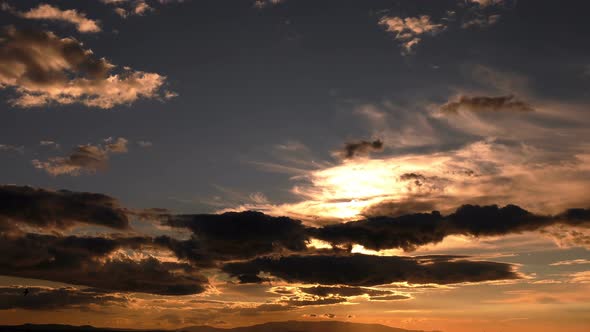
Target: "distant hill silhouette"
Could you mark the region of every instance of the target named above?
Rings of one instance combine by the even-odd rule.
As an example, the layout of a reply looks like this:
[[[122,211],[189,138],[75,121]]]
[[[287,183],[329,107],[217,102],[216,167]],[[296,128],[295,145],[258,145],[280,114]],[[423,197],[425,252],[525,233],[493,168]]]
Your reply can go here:
[[[188,332],[424,332],[422,331],[410,330],[395,328],[377,324],[364,324],[335,321],[288,321],[284,322],[271,322],[252,326],[229,329],[222,329],[212,328],[208,326],[198,326],[179,329],[179,331]]]
[[[52,324],[48,325],[38,325],[28,324],[16,326],[0,326],[0,331],[5,332],[106,332],[118,332],[131,331],[154,332],[169,332],[173,331],[178,332],[423,332],[425,331],[410,330],[395,328],[377,324],[364,324],[334,321],[287,321],[285,322],[271,322],[252,326],[227,329],[208,326],[194,326],[182,328],[175,330],[141,330],[110,328],[97,328],[90,326],[76,326]]]

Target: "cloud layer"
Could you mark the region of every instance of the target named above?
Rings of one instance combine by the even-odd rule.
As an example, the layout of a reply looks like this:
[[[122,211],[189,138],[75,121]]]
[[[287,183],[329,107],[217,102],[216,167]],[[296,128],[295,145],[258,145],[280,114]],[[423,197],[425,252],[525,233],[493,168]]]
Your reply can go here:
[[[318,255],[302,256],[296,255],[277,258],[258,258],[247,262],[229,263],[222,267],[224,271],[238,278],[244,283],[261,282],[265,281],[257,275],[262,272],[267,272],[274,276],[292,283],[301,283],[331,285],[372,286],[403,282],[414,284],[447,284],[512,279],[518,278],[511,265],[507,264],[487,262],[479,262],[464,260],[459,257],[434,256],[430,257],[416,257],[376,256],[355,254],[343,256],[337,255]]]
[[[125,229],[129,227],[129,223],[126,209],[122,208],[114,198],[102,194],[65,191],[54,191],[36,188],[4,185],[0,187],[0,224],[13,223],[22,223],[30,226],[48,229],[65,229],[78,224],[87,224],[104,226],[116,229]]]

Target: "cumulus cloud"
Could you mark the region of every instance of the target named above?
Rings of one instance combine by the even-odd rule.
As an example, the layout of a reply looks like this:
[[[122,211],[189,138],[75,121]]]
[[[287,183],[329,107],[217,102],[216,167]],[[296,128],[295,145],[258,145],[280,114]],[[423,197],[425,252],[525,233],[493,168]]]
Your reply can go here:
[[[0,40],[0,88],[12,88],[17,96],[10,101],[12,105],[23,108],[45,106],[52,104],[68,105],[77,103],[92,107],[108,109],[120,105],[128,105],[141,98],[160,98],[160,91],[167,78],[158,74],[127,69],[117,74],[111,73],[115,66],[103,58],[96,59],[91,50],[85,49],[80,42],[72,38],[60,38],[52,32],[28,30],[20,30],[9,26],[4,31]]]
[[[337,151],[336,155],[342,157],[340,158],[349,159],[354,158],[358,156],[366,156],[373,152],[379,152],[383,150],[383,142],[380,140],[369,141],[361,140],[363,141],[350,142],[346,143],[344,147],[341,151]]]
[[[395,34],[395,38],[401,42],[402,42],[403,50],[402,54],[407,54],[412,52],[414,47],[421,41],[421,35],[427,34],[431,35],[435,35],[446,29],[445,25],[432,22],[430,16],[426,15],[424,15],[417,17],[408,17],[404,18],[392,16],[385,16],[380,19],[379,24],[385,27],[387,31]]]
[[[67,174],[68,175],[77,176],[86,173],[94,173],[103,170],[107,168],[110,155],[114,153],[127,153],[128,140],[124,138],[109,138],[105,140],[103,145],[92,145],[90,144],[78,146],[71,154],[65,157],[55,157],[51,158],[46,161],[33,160],[32,162],[35,168],[41,169],[54,176]]]
[[[264,281],[258,276],[261,271],[291,283],[315,283],[327,285],[372,286],[390,284],[396,282],[406,282],[412,284],[450,284],[468,282],[478,282],[519,278],[512,265],[501,263],[478,261],[470,261],[461,257],[445,256],[412,257],[378,256],[354,254],[345,256],[339,255],[310,255],[304,256],[296,255],[277,258],[269,258],[263,257],[244,262],[229,263],[223,266],[223,271],[243,281],[248,279],[248,283]]]
[[[129,225],[126,209],[122,208],[114,198],[102,194],[66,191],[52,191],[38,188],[4,185],[0,187],[0,223],[21,223],[31,226],[45,228],[66,229],[79,223],[104,226],[117,229],[126,229]]]
[[[448,102],[440,107],[441,112],[456,114],[456,113],[465,111],[476,112],[530,112],[534,111],[533,106],[523,101],[516,99],[513,95],[507,96],[492,97],[484,96],[459,96],[456,100]]]
[[[62,21],[75,25],[78,31],[82,33],[96,33],[101,31],[100,25],[97,21],[87,18],[86,14],[73,9],[67,10],[63,10],[57,7],[47,4],[41,4],[25,12],[15,12],[15,14],[23,18],[28,19]]]

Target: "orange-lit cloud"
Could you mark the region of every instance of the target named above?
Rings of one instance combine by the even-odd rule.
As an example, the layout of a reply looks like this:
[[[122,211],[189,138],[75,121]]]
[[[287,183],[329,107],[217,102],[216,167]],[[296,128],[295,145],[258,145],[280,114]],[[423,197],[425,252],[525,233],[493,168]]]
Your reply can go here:
[[[79,103],[87,106],[107,109],[120,105],[128,105],[141,98],[158,98],[166,78],[158,74],[126,69],[118,74],[110,74],[115,66],[103,58],[96,59],[91,50],[85,49],[81,43],[72,38],[60,38],[52,32],[42,31],[23,31],[10,27],[4,30],[4,38],[0,40],[0,88],[13,88],[17,96],[10,101],[12,105],[25,108],[45,106],[52,104],[69,105]]]

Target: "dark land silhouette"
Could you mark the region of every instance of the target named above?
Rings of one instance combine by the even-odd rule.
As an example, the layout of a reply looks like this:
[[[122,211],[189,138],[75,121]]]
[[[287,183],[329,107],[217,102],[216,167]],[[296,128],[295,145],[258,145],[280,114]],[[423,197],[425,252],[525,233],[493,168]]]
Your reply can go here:
[[[165,330],[159,329],[141,330],[110,328],[98,328],[91,326],[77,326],[50,324],[42,325],[27,324],[15,326],[0,326],[0,331],[5,332],[110,332],[140,331],[147,332],[252,332],[425,332],[421,330],[410,330],[390,327],[377,324],[364,324],[334,321],[319,321],[315,322],[301,321],[287,321],[283,322],[272,322],[250,326],[227,329],[208,326],[194,326],[186,327],[174,330]]]

